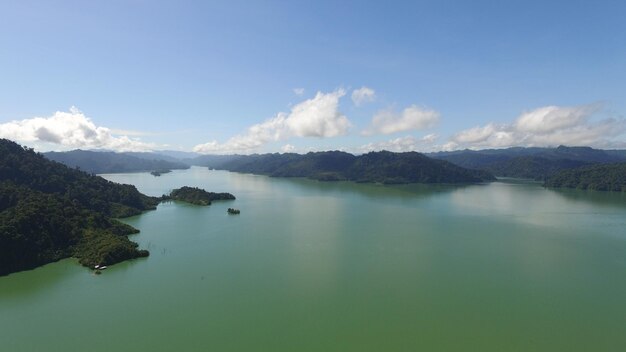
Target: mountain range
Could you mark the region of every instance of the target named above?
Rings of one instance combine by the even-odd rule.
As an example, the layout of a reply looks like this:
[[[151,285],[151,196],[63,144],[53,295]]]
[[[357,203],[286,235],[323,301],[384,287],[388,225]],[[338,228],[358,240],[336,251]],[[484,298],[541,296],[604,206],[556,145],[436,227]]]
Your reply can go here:
[[[426,154],[430,157],[451,162],[457,165],[467,168],[488,171],[499,177],[530,178],[528,179],[544,180],[560,171],[596,164],[600,164],[626,162],[626,150],[603,150],[586,147],[574,147],[560,146],[556,148],[522,148],[518,147],[505,149],[471,150],[465,150],[449,152],[440,152]]]
[[[530,179],[546,181],[566,170],[587,170],[596,164],[613,164],[626,162],[626,150],[604,150],[587,147],[560,146],[555,148],[517,147],[504,149],[464,150],[421,154],[416,152],[394,153],[385,151],[356,155],[338,151],[314,152],[305,154],[285,153],[242,155],[199,155],[192,153],[171,153],[165,152],[133,153],[96,152],[79,150],[61,153],[45,153],[46,157],[92,173],[106,173],[177,169],[183,169],[193,165],[238,172],[260,174],[278,177],[306,177],[323,181],[340,180],[350,180],[358,182],[401,183],[455,183],[478,182],[492,180],[493,176]],[[547,185],[558,184],[550,181]]]

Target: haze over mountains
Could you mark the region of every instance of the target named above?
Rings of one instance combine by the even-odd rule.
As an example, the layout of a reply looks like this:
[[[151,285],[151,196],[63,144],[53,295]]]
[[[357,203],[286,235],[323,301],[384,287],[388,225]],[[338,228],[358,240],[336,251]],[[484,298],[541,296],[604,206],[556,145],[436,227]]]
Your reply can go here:
[[[130,172],[162,170],[177,169],[186,169],[190,166],[171,156],[153,153],[135,153],[131,152],[123,153],[92,151],[74,150],[66,152],[52,152],[44,153],[44,156],[48,159],[62,163],[69,167],[76,168],[94,174]]]

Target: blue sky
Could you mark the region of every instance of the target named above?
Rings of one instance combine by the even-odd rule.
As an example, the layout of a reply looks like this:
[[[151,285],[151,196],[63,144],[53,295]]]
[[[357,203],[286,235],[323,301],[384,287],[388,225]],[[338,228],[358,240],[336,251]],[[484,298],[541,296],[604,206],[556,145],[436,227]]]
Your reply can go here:
[[[340,2],[164,1],[10,1],[0,1],[0,135],[43,150],[58,150],[99,148],[121,150],[171,149],[219,153],[237,153],[341,149],[356,152],[381,149],[430,151],[447,149],[570,144],[584,144],[608,148],[626,148],[626,20],[626,3],[619,1],[518,1]]]

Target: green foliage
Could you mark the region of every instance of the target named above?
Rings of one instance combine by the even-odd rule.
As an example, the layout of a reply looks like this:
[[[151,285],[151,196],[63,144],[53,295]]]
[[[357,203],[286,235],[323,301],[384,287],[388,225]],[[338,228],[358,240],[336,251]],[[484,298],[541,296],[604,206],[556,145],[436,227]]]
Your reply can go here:
[[[289,153],[285,154],[270,154],[243,156],[228,161],[215,166],[216,168],[239,172],[269,175],[275,177],[306,177],[323,181],[349,180],[359,182],[400,183],[469,183],[493,180],[495,178],[486,171],[468,170],[444,161],[431,159],[419,153],[413,152],[406,153],[374,152],[359,156],[339,151],[322,152],[310,153],[303,155]]]
[[[190,187],[184,186],[184,187],[171,191],[171,192],[168,198],[170,199],[187,202],[192,204],[204,206],[210,205],[212,201],[221,200],[234,200],[235,198],[232,194],[228,193],[220,193],[208,192],[202,189],[195,187]]]
[[[138,244],[131,241],[125,236],[120,236],[115,234],[110,231],[106,231],[99,229],[87,229],[82,240],[76,247],[75,254],[81,264],[92,268],[96,265],[111,265],[125,260],[148,256],[149,252],[145,250],[137,250]]]
[[[154,209],[160,200],[140,194],[134,186],[117,184],[46,159],[41,155],[7,140],[0,140],[0,275],[30,268],[71,256],[80,257],[81,263],[88,264],[102,260],[109,265],[118,261],[139,256],[144,256],[148,253],[136,249],[136,245],[125,236],[139,231],[110,218],[135,215],[149,209]]]
[[[506,177],[523,178],[542,180],[562,170],[575,168],[589,164],[587,162],[567,159],[559,159],[553,160],[536,156],[522,156],[503,161],[496,162],[484,167],[484,169],[498,176]]]
[[[626,192],[626,163],[618,163],[616,164],[607,164],[588,166],[575,169],[562,171],[547,179],[545,183],[545,187],[558,187],[605,191],[609,191]]]
[[[431,159],[417,152],[397,153],[384,151],[380,152],[372,152],[358,157],[346,173],[347,178],[359,182],[376,182],[390,184],[413,183],[470,183],[494,180],[493,176],[484,171],[466,169],[445,161]]]
[[[612,150],[601,150],[588,147],[572,147],[560,146],[556,148],[522,148],[518,147],[505,149],[471,150],[431,153],[430,157],[448,161],[460,166],[473,169],[485,170],[497,176],[535,179],[542,180],[562,170],[575,168],[596,163],[612,163],[626,161],[626,151]]]

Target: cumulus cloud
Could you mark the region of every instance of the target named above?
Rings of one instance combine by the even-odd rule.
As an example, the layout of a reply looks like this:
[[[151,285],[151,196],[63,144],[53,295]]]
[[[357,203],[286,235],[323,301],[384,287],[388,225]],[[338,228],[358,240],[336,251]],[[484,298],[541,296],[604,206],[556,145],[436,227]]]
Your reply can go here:
[[[291,153],[295,152],[296,149],[295,146],[294,146],[290,144],[286,144],[281,147],[281,151],[284,153]]]
[[[289,130],[295,135],[301,137],[333,137],[345,134],[350,126],[350,122],[345,115],[341,114],[338,110],[340,98],[345,95],[345,91],[341,89],[334,92],[325,94],[318,92],[313,99],[306,100],[293,107],[291,113],[284,119]]]
[[[351,98],[355,106],[360,106],[366,103],[374,101],[376,97],[375,91],[373,89],[363,86],[362,88],[356,89],[352,92]]]
[[[524,132],[539,134],[548,134],[558,130],[563,130],[579,126],[583,123],[594,113],[600,109],[600,105],[585,105],[587,106],[569,107],[565,107],[549,106],[543,107],[524,113],[518,117],[514,124],[515,129]]]
[[[425,108],[421,108],[415,105],[411,105],[399,113],[391,109],[382,110],[375,114],[369,128],[363,131],[363,134],[370,135],[378,133],[389,134],[412,130],[421,130],[433,127],[439,122],[440,114],[436,111]]]
[[[299,95],[297,96],[302,96],[304,94],[305,90],[304,88],[294,88],[293,90],[294,94]]]
[[[154,145],[136,140],[124,135],[117,135],[108,128],[95,125],[93,121],[82,112],[75,107],[71,107],[68,112],[57,111],[50,117],[37,117],[0,124],[0,137],[13,140],[27,144],[41,142],[59,146],[64,149],[73,148],[101,148],[119,151],[146,151],[154,149]]]
[[[385,150],[395,152],[422,151],[429,151],[433,150],[433,144],[439,137],[435,134],[429,134],[421,138],[417,138],[413,136],[406,136],[393,139],[386,141],[374,143],[369,143],[361,146],[357,151],[364,153],[368,152]]]
[[[594,115],[601,110],[601,106],[593,104],[573,107],[545,106],[523,113],[511,123],[505,124],[498,124],[490,123],[484,126],[478,126],[457,133],[444,145],[444,149],[450,150],[462,148],[501,148],[514,146],[537,147],[563,145],[584,145],[600,147],[609,147],[616,146],[618,142],[613,139],[626,131],[626,121],[623,119],[607,118],[599,120],[593,120]]]
[[[333,92],[327,93],[318,92],[313,98],[304,101],[294,106],[289,113],[279,113],[274,117],[263,122],[249,127],[246,133],[235,136],[223,143],[215,141],[197,145],[192,149],[196,152],[203,153],[229,154],[234,153],[246,153],[254,151],[267,143],[286,139],[293,136],[302,137],[317,137],[321,138],[334,137],[346,134],[351,125],[347,117],[339,112],[339,101],[346,93],[342,88]]]

